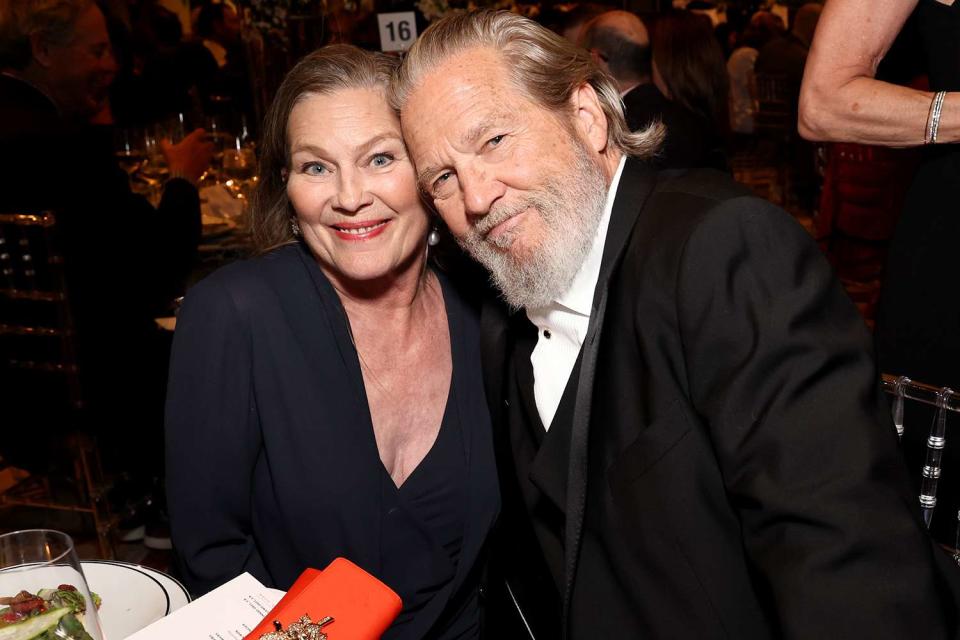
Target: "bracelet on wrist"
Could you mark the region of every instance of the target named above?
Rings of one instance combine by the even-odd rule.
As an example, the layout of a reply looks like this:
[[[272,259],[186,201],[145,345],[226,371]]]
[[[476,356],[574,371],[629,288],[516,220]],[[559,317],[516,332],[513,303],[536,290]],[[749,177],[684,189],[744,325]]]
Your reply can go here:
[[[925,129],[924,144],[930,145],[936,144],[943,103],[946,96],[947,91],[941,91],[934,94],[932,99]]]

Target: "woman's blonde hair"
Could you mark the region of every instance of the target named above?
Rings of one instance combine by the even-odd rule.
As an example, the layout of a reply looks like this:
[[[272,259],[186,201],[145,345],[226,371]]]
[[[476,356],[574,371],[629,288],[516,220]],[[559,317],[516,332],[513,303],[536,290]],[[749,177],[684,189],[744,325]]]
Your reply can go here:
[[[328,95],[344,89],[368,88],[386,93],[399,61],[387,55],[365,51],[354,46],[337,44],[324,47],[313,52],[298,62],[285,77],[265,115],[259,149],[259,184],[252,200],[251,213],[251,229],[255,246],[260,254],[295,241],[291,223],[295,214],[286,193],[285,176],[289,169],[289,151],[288,126],[290,115],[296,105],[311,94]]]
[[[499,52],[515,86],[532,100],[558,115],[570,115],[570,96],[585,83],[590,84],[597,94],[607,121],[609,145],[629,155],[645,159],[653,156],[660,148],[664,135],[663,125],[656,122],[641,130],[631,133],[625,121],[622,101],[614,81],[594,63],[589,53],[531,20],[506,11],[481,10],[446,17],[428,27],[410,49],[391,86],[391,101],[395,109],[401,110],[412,92],[418,87],[424,76],[450,57],[472,48],[483,47]]]

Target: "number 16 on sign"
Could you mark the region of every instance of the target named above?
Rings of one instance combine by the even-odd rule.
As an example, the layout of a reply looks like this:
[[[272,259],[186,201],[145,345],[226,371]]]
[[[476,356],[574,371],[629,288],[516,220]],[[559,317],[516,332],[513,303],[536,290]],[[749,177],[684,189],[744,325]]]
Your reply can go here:
[[[385,52],[394,51],[404,51],[410,47],[417,38],[417,30],[414,12],[378,13],[378,21],[381,46],[381,50]]]

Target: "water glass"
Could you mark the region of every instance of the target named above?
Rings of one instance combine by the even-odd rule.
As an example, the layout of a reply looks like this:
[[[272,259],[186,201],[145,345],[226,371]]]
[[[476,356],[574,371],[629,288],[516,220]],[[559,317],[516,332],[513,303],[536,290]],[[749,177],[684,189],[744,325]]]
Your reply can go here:
[[[0,535],[0,597],[13,600],[0,605],[0,618],[6,626],[0,626],[0,634],[7,633],[14,637],[35,637],[45,631],[62,640],[103,640],[95,604],[88,587],[71,538],[66,534],[55,530],[36,529],[18,531]]]

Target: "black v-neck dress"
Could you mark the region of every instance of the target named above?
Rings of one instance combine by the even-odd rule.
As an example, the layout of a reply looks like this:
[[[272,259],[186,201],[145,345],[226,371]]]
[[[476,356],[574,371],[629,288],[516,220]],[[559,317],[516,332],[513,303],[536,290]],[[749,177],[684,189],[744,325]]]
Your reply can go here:
[[[447,278],[440,276],[450,333],[452,377],[441,426],[434,446],[398,490],[380,460],[357,354],[340,300],[306,248],[292,245],[255,259],[226,266],[189,291],[179,316],[172,358],[166,420],[168,487],[172,534],[184,579],[193,594],[203,593],[247,570],[268,586],[285,589],[308,567],[323,568],[337,556],[346,557],[383,581],[401,596],[405,608],[384,638],[390,640],[478,638],[478,569],[484,543],[500,506],[489,417],[481,378],[478,315]]]

